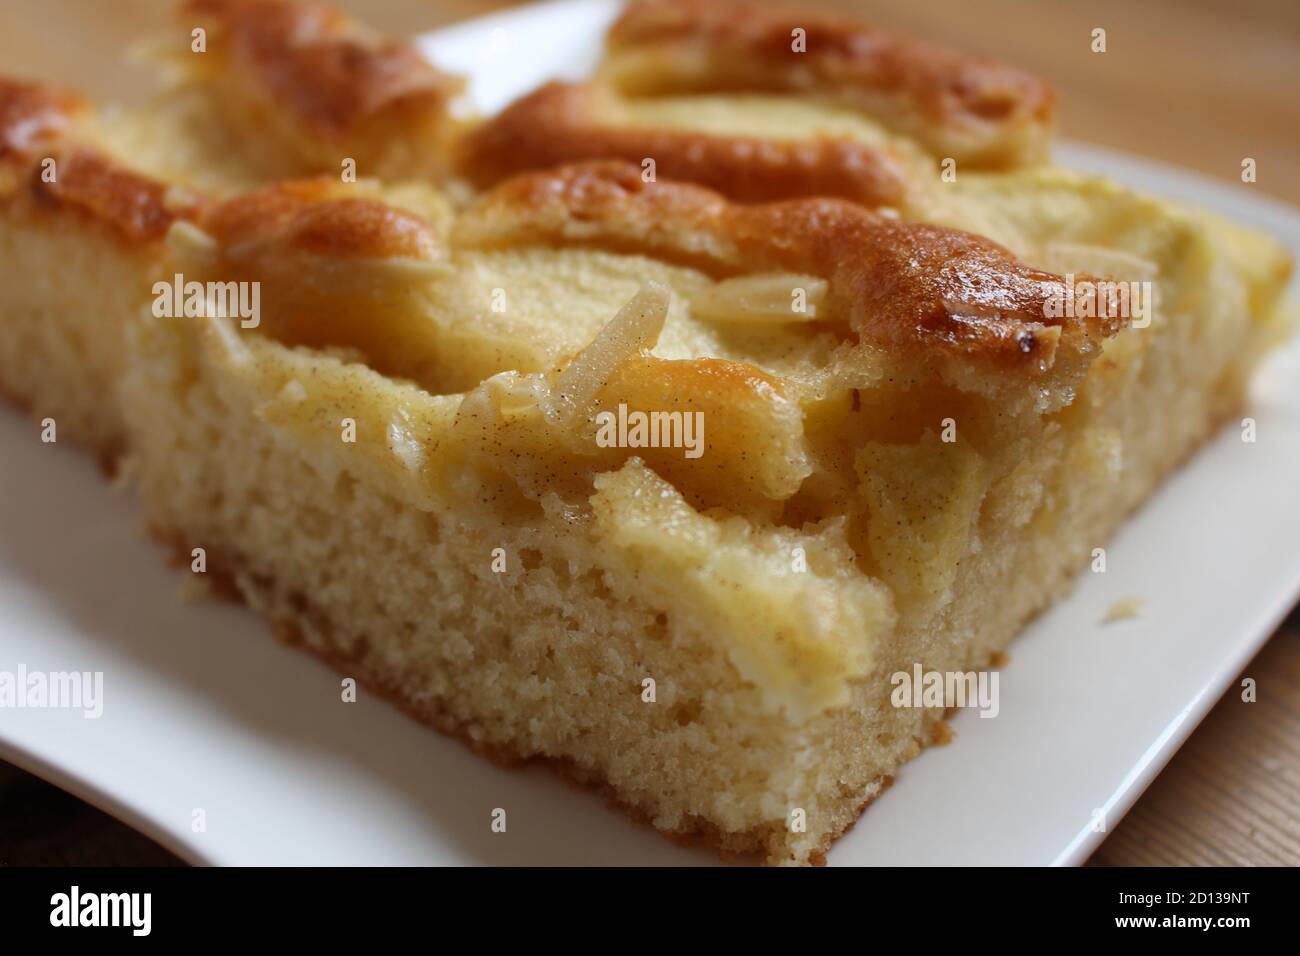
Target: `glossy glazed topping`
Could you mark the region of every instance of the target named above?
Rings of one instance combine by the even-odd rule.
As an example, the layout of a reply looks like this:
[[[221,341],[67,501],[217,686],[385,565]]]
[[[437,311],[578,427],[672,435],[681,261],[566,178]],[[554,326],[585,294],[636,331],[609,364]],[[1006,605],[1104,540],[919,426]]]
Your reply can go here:
[[[362,192],[358,186],[323,178],[274,184],[210,207],[198,220],[198,227],[213,237],[220,247],[238,247],[246,254],[264,254],[270,250],[306,252],[333,258],[404,258],[428,260],[438,257],[441,249],[428,223],[418,216],[396,208]]]
[[[195,216],[202,203],[199,198],[175,191],[167,185],[132,171],[110,157],[91,147],[73,146],[55,152],[53,157],[57,165],[57,178],[50,183],[41,178],[39,168],[33,172],[32,189],[37,198],[56,207],[73,209],[109,224],[121,238],[135,243],[152,242],[162,239],[175,221]]]
[[[1062,277],[1029,268],[1003,248],[982,237],[936,226],[896,221],[842,200],[798,200],[760,205],[738,205],[707,189],[680,183],[644,183],[637,165],[596,161],[517,177],[487,195],[457,222],[456,241],[469,245],[493,246],[524,242],[578,243],[644,253],[690,264],[721,277],[776,270],[826,278],[832,307],[862,339],[894,350],[940,350],[1017,367],[1049,365],[1058,343],[1085,350],[1120,329],[1120,320],[1048,316],[1047,302],[1062,291]]]
[[[616,125],[603,118],[617,108],[606,91],[591,84],[553,82],[520,100],[472,134],[464,141],[460,163],[466,177],[483,186],[519,172],[584,159],[620,159],[638,163],[653,158],[656,176],[701,183],[744,202],[835,194],[872,206],[898,206],[908,194],[905,173],[898,160],[886,150],[868,144],[829,136],[781,141],[752,136],[725,135],[642,125]]]

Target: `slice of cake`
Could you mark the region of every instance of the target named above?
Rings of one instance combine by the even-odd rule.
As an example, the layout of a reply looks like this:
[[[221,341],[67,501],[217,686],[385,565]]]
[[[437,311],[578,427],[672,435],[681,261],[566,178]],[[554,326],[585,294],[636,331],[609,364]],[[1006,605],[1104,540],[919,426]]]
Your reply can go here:
[[[1018,74],[839,25],[805,23],[811,52],[839,39],[840,52],[785,71],[769,48],[784,20],[724,30],[713,8],[635,4],[615,29],[600,88],[600,109],[578,118],[602,126],[632,99],[681,95],[731,121],[732,147],[713,144],[676,171],[649,174],[637,147],[648,140],[690,158],[689,109],[661,102],[614,136],[592,135],[595,157],[512,176],[501,159],[510,129],[565,139],[546,113],[487,121],[447,149],[483,191],[462,208],[439,173],[400,162],[396,180],[349,182],[337,175],[279,181],[249,161],[233,176],[149,160],[146,175],[121,172],[122,120],[80,122],[65,101],[27,87],[0,100],[8,186],[0,206],[0,235],[17,248],[29,232],[49,242],[25,267],[34,276],[54,275],[48,260],[80,254],[104,266],[78,300],[32,298],[12,281],[0,291],[0,346],[41,369],[35,377],[15,358],[0,365],[0,387],[75,418],[91,381],[102,416],[75,430],[93,443],[126,448],[151,529],[188,560],[195,549],[287,638],[303,645],[419,717],[500,759],[547,758],[660,828],[775,863],[815,863],[912,755],[944,734],[945,705],[895,707],[894,674],[986,668],[1030,617],[1054,601],[1128,513],[1219,424],[1239,413],[1250,371],[1282,331],[1277,302],[1291,263],[1271,240],[1040,163],[1050,96]],[[160,202],[145,234],[117,247],[115,190],[80,189],[56,203],[34,182],[46,153],[74,146],[92,125],[101,166]],[[301,121],[302,94],[211,100],[200,88],[191,108],[279,136]],[[800,102],[813,117],[835,108],[855,147],[801,181],[802,144],[822,142],[825,127],[795,119]],[[430,127],[399,109],[362,138],[420,141]],[[155,308],[145,293],[178,280],[203,290],[194,310]],[[732,186],[746,154],[782,143],[750,186]],[[240,54],[230,26],[212,29],[219,65]],[[345,136],[293,171],[334,170],[329,151],[355,147]],[[62,343],[101,333],[113,360]],[[198,4],[198,9],[244,16],[261,1]],[[939,178],[946,150],[959,155],[956,182]],[[885,167],[897,173],[903,200],[884,195]],[[43,321],[66,331],[31,346]],[[172,195],[169,179],[211,189]],[[245,82],[215,70],[196,83]],[[254,302],[248,315],[213,302]],[[774,126],[752,126],[769,105]]]
[[[339,199],[328,216],[305,201],[293,219],[332,222],[341,242],[309,245],[291,220],[260,246],[261,270],[292,261],[304,290],[362,263],[373,293],[398,304],[343,321],[317,302],[321,325],[305,329],[293,301],[249,335],[227,320],[140,324],[125,392],[136,466],[152,525],[186,555],[196,546],[289,635],[430,721],[501,757],[551,757],[663,829],[778,862],[815,861],[907,758],[939,733],[944,710],[893,707],[891,674],[984,668],[1030,616],[1055,599],[1130,509],[1238,405],[1249,368],[1275,329],[1251,318],[1251,301],[1265,306],[1285,268],[1257,278],[1238,271],[1203,224],[1111,187],[1082,188],[1088,218],[1069,229],[1024,227],[1021,243],[1081,248],[1109,223],[1147,219],[1122,252],[1162,278],[1160,308],[1141,329],[1120,319],[1050,318],[1061,278],[1026,267],[990,241],[936,227],[902,224],[838,200],[739,207],[700,187],[642,180],[639,167],[592,163],[519,178],[482,197],[442,235],[432,226],[413,243],[409,226],[358,229]],[[172,237],[185,272],[227,279],[243,271],[225,252],[248,238],[221,224],[256,219],[216,207]],[[678,442],[602,442],[611,422],[660,414]],[[1027,203],[1082,189],[1067,177],[1026,188]],[[774,305],[802,288],[814,312],[793,322]],[[372,346],[374,338],[408,343],[405,356]],[[493,291],[505,292],[506,309],[492,313]]]

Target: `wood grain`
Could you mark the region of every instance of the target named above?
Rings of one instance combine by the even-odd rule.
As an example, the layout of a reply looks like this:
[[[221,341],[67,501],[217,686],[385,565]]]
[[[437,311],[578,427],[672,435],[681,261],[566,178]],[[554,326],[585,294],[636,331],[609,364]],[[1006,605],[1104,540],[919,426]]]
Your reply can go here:
[[[1300,715],[1300,615],[1293,615],[1241,676],[1255,679],[1257,700],[1244,702],[1239,679],[1091,859],[1089,864],[1117,866],[1300,865]]]
[[[886,0],[824,0],[821,7],[848,11],[873,22],[1020,64],[1050,79],[1061,94],[1063,135],[1198,170],[1222,181],[1300,205],[1300,3],[1289,0],[1095,0],[1080,4],[1025,0],[938,0],[904,4]],[[1257,680],[1258,702],[1245,704],[1234,686],[1095,855],[1092,865],[1300,864],[1300,615],[1293,615],[1244,674]],[[147,72],[131,66],[128,50],[139,37],[161,29],[176,29],[170,0],[8,0],[0,8],[0,71],[87,89],[101,100],[139,100],[153,87]],[[175,859],[131,830],[33,778],[0,764],[0,864],[152,864]],[[509,5],[501,0],[335,0],[336,4],[395,36],[413,34]],[[1240,183],[1240,163],[1245,156],[1258,161],[1258,183]],[[1091,33],[1098,26],[1106,30],[1107,52],[1091,52]]]

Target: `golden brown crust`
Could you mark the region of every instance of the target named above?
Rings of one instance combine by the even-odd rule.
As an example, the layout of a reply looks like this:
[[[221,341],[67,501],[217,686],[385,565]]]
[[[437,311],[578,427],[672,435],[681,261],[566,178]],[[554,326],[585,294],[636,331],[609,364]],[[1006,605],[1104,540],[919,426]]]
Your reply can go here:
[[[441,255],[441,247],[426,220],[367,196],[357,196],[358,186],[323,178],[274,184],[211,206],[198,219],[198,227],[213,237],[221,248],[239,247],[251,254],[263,255],[269,247],[284,251],[297,251],[338,259],[402,258],[432,260]]]
[[[190,0],[187,9],[212,24],[216,35],[210,42],[210,53],[228,57],[229,69],[247,71],[259,81],[266,95],[278,108],[289,112],[306,131],[323,140],[336,141],[346,138],[380,115],[403,110],[443,112],[449,98],[459,90],[461,82],[436,70],[410,45],[376,39],[349,18],[325,5],[287,0]]]
[[[55,180],[46,182],[39,168],[32,172],[32,192],[38,201],[53,207],[71,209],[107,224],[121,238],[133,243],[145,243],[160,240],[176,220],[194,216],[202,201],[189,195],[180,196],[165,184],[136,173],[95,149],[83,146],[71,146],[55,152]]]
[[[1063,278],[1027,267],[999,245],[977,236],[937,226],[897,221],[842,200],[799,200],[752,206],[733,204],[714,192],[685,183],[644,183],[637,165],[597,161],[516,177],[485,196],[457,222],[456,241],[469,245],[493,246],[522,243],[591,244],[682,261],[721,276],[777,270],[823,277],[829,282],[832,305],[862,341],[923,357],[940,353],[996,362],[1006,368],[1046,368],[1058,344],[1086,352],[1122,326],[1120,320],[1047,317],[1049,301],[1062,294]]]
[[[36,209],[66,209],[106,224],[117,237],[132,243],[147,243],[160,239],[176,219],[194,214],[200,202],[197,198],[178,193],[165,184],[135,172],[99,150],[78,142],[73,130],[91,110],[87,102],[76,95],[42,85],[0,78],[0,164],[3,168],[0,191],[8,201],[34,201]]]
[[[86,101],[76,95],[37,84],[0,77],[0,162],[11,162],[29,159],[35,149],[57,141],[89,109]]]
[[[892,34],[845,19],[735,0],[633,0],[609,32],[607,76],[629,93],[653,93],[747,89],[824,96],[854,104],[926,144],[935,153],[975,165],[1002,167],[1037,160],[1054,113],[1054,93],[1046,83],[1013,67]],[[803,51],[796,51],[796,31],[802,31]]]
[[[592,84],[552,82],[518,101],[464,139],[459,163],[465,175],[482,188],[516,173],[584,159],[654,160],[656,176],[700,183],[743,202],[826,195],[842,196],[870,206],[902,206],[908,186],[901,163],[888,152],[863,143],[825,137],[800,141],[781,141],[602,123],[599,118],[613,107],[608,92]]]

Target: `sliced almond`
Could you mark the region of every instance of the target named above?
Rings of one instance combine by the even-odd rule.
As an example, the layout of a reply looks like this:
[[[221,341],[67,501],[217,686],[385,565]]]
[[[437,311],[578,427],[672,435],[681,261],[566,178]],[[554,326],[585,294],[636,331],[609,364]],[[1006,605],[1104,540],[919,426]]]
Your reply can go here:
[[[667,287],[655,281],[648,281],[642,287],[599,332],[591,343],[575,356],[558,378],[548,416],[559,425],[572,429],[585,419],[600,390],[611,378],[622,363],[655,345],[665,322],[671,295]]]
[[[708,322],[767,324],[809,322],[823,317],[828,291],[828,282],[820,277],[795,273],[767,273],[733,278],[718,282],[691,301],[692,316]]]

